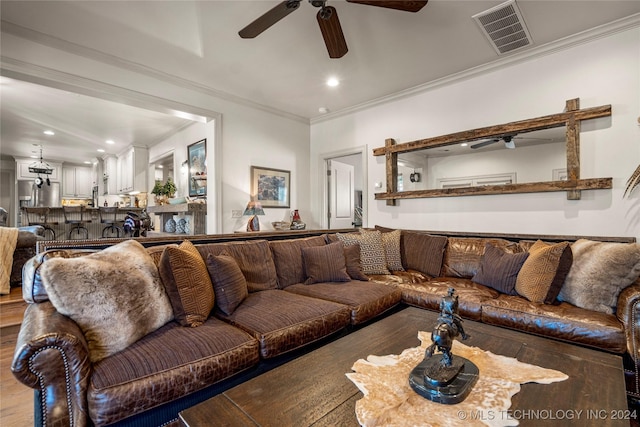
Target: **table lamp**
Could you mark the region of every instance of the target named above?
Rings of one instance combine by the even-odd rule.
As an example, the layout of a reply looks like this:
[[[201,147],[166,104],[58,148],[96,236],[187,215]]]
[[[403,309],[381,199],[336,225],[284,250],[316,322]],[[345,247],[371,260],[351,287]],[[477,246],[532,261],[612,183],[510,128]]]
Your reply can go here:
[[[265,214],[260,202],[254,201],[249,201],[244,211],[243,216],[251,215],[248,221],[246,231],[260,231],[260,223],[257,215],[265,215]]]

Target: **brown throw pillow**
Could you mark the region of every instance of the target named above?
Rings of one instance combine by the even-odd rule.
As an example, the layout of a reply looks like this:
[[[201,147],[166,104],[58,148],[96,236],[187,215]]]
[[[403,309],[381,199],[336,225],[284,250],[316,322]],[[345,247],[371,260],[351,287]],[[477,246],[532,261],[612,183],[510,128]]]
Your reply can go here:
[[[382,242],[385,250],[385,255],[387,264],[387,268],[391,271],[404,271],[404,266],[403,268],[400,248],[401,234],[401,230],[396,230],[386,233],[381,233]],[[362,233],[367,233],[370,231],[364,231],[363,229]]]
[[[527,252],[512,254],[506,252],[490,244],[486,244],[485,251],[483,256],[477,273],[473,276],[472,281],[495,289],[502,293],[510,295],[517,295],[515,287],[518,274],[522,266],[530,254]]]
[[[435,236],[424,233],[411,232],[405,231],[402,236],[402,252],[404,256],[405,264],[405,268],[419,271],[432,277],[436,277],[440,276],[445,249],[448,239],[444,236]]]
[[[613,314],[617,306],[617,300],[620,292],[636,280],[640,274],[640,245],[633,243],[622,243],[600,242],[583,239],[579,239],[571,245],[573,256],[573,263],[559,294],[558,299],[582,308]]]
[[[381,233],[378,230],[365,233],[337,233],[337,237],[345,246],[358,245],[360,246],[361,261],[363,273],[368,275],[391,274],[387,268],[386,257],[384,247],[382,243]]]
[[[302,256],[305,270],[307,277],[305,284],[309,284],[325,282],[346,282],[351,280],[350,276],[347,274],[343,246],[339,241],[325,246],[307,247],[302,247]]]
[[[195,246],[190,241],[186,240],[177,247],[167,246],[161,256],[159,269],[162,280],[172,305],[175,319],[183,326],[197,327],[206,321],[214,305],[214,291],[206,264]]]
[[[51,302],[58,312],[74,320],[79,326],[87,339],[90,360],[94,363],[129,346],[139,339],[172,320],[173,316],[170,302],[164,289],[154,262],[141,244],[134,240],[127,240],[101,251],[80,257],[70,258],[50,258],[41,266],[41,274],[44,286]]]
[[[369,279],[363,272],[360,257],[360,246],[358,245],[344,246],[341,242],[337,242],[343,245],[346,267],[347,274],[354,280],[364,281],[368,281]]]
[[[278,284],[278,278],[276,269],[269,245],[269,242],[265,240],[257,240],[255,241],[247,241],[227,243],[223,251],[227,253],[235,259],[243,274],[247,282],[247,287],[249,292],[255,292],[263,290],[276,289]]]
[[[523,265],[517,277],[515,289],[517,293],[532,302],[551,304],[555,301],[568,273],[572,263],[573,258],[571,249],[568,242],[563,242],[555,244],[549,244],[539,240],[528,249],[529,256]]]
[[[207,266],[213,285],[215,296],[215,303],[218,308],[227,315],[231,315],[248,295],[247,284],[246,280],[240,268],[234,258],[224,252],[220,255],[216,256],[209,254],[207,258]]]

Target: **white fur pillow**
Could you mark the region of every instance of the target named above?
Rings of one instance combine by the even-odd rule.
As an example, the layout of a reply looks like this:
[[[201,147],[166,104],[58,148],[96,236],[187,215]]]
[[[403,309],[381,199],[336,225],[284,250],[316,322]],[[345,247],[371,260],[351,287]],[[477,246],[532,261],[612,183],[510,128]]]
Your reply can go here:
[[[571,245],[573,256],[573,263],[558,296],[558,300],[567,302],[579,307],[602,312],[609,314],[613,314],[617,305],[617,299],[621,291],[635,281],[640,275],[640,245],[636,244],[598,242],[585,239],[579,239]]]
[[[79,325],[86,337],[89,348],[89,356],[92,362],[96,362],[125,348],[147,334],[157,329],[173,319],[172,308],[159,276],[158,270],[151,257],[138,241],[128,240],[98,252],[78,258],[53,258],[46,261],[41,268],[43,283],[51,302],[58,312],[71,318]]]

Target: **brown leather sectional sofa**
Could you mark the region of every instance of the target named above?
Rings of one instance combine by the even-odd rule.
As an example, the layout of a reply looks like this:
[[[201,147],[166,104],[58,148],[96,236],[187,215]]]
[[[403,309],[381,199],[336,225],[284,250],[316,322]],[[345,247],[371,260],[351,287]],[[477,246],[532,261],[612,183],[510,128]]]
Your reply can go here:
[[[121,351],[95,363],[90,362],[86,337],[75,322],[57,312],[48,298],[38,272],[43,262],[53,257],[76,257],[107,246],[117,241],[70,242],[56,243],[56,248],[40,253],[27,264],[23,281],[23,294],[30,305],[25,314],[12,365],[13,373],[20,381],[36,390],[36,425],[159,425],[176,417],[177,412],[219,392],[221,388],[260,372],[260,368],[330,337],[371,321],[401,303],[437,310],[441,298],[451,286],[459,296],[461,315],[465,318],[545,336],[624,355],[630,396],[640,396],[637,386],[640,339],[638,332],[640,285],[638,281],[621,292],[615,314],[607,314],[575,307],[565,302],[550,304],[533,303],[518,295],[507,295],[471,280],[481,265],[486,244],[490,242],[514,253],[526,252],[527,242],[537,236],[441,235],[403,230],[400,251],[405,271],[384,275],[370,275],[368,281],[329,282],[306,284],[307,277],[303,248],[322,247],[336,240],[335,234],[316,232],[251,236],[195,236],[191,239],[204,259],[224,253],[236,259],[249,285],[249,293],[230,315],[217,307],[201,326],[189,328],[172,321]],[[182,239],[176,238],[138,238],[158,264],[164,246]],[[546,237],[547,241],[574,240],[578,238]]]

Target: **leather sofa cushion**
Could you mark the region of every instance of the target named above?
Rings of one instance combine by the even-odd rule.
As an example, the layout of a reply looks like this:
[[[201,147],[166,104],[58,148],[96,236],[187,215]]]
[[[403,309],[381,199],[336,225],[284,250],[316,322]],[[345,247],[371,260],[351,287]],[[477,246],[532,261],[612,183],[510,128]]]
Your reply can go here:
[[[285,291],[344,304],[350,307],[351,313],[351,323],[354,325],[362,323],[375,317],[399,303],[401,299],[401,291],[395,287],[373,282],[351,281],[349,282],[333,282],[317,283],[310,285],[297,284],[287,287]]]
[[[459,297],[459,314],[463,317],[473,320],[480,320],[482,316],[482,306],[485,302],[497,298],[500,294],[495,290],[479,284],[475,283],[468,279],[452,278],[437,278],[424,283],[401,283],[397,285],[402,293],[402,300],[407,304],[436,311],[440,311],[439,305],[443,297],[446,296],[449,288],[453,287]]]
[[[230,316],[220,312],[216,312],[216,316],[246,331],[258,340],[260,344],[260,355],[264,358],[271,358],[296,349],[327,336],[344,328],[350,323],[350,311],[347,306],[328,301],[308,297],[281,290],[267,290],[251,293]]]
[[[211,318],[197,328],[185,328],[172,321],[123,350],[94,365],[87,395],[90,416],[95,425],[106,425],[174,400],[204,388],[257,364],[259,360],[258,342],[248,334],[218,319]]]
[[[518,296],[501,295],[497,298],[485,301],[482,307],[482,322],[558,339],[620,354],[626,352],[626,338],[623,324],[613,315],[584,309],[565,303],[554,305],[534,303]]]
[[[478,271],[485,249],[486,244],[489,243],[495,247],[502,249],[508,253],[517,253],[522,251],[518,244],[504,239],[449,237],[444,256],[441,276],[450,277],[471,279]]]
[[[302,283],[307,279],[305,272],[302,253],[302,248],[321,246],[325,246],[325,239],[322,235],[313,237],[298,239],[291,239],[276,241],[269,241],[269,245],[277,274],[278,286],[281,290],[293,284]]]

